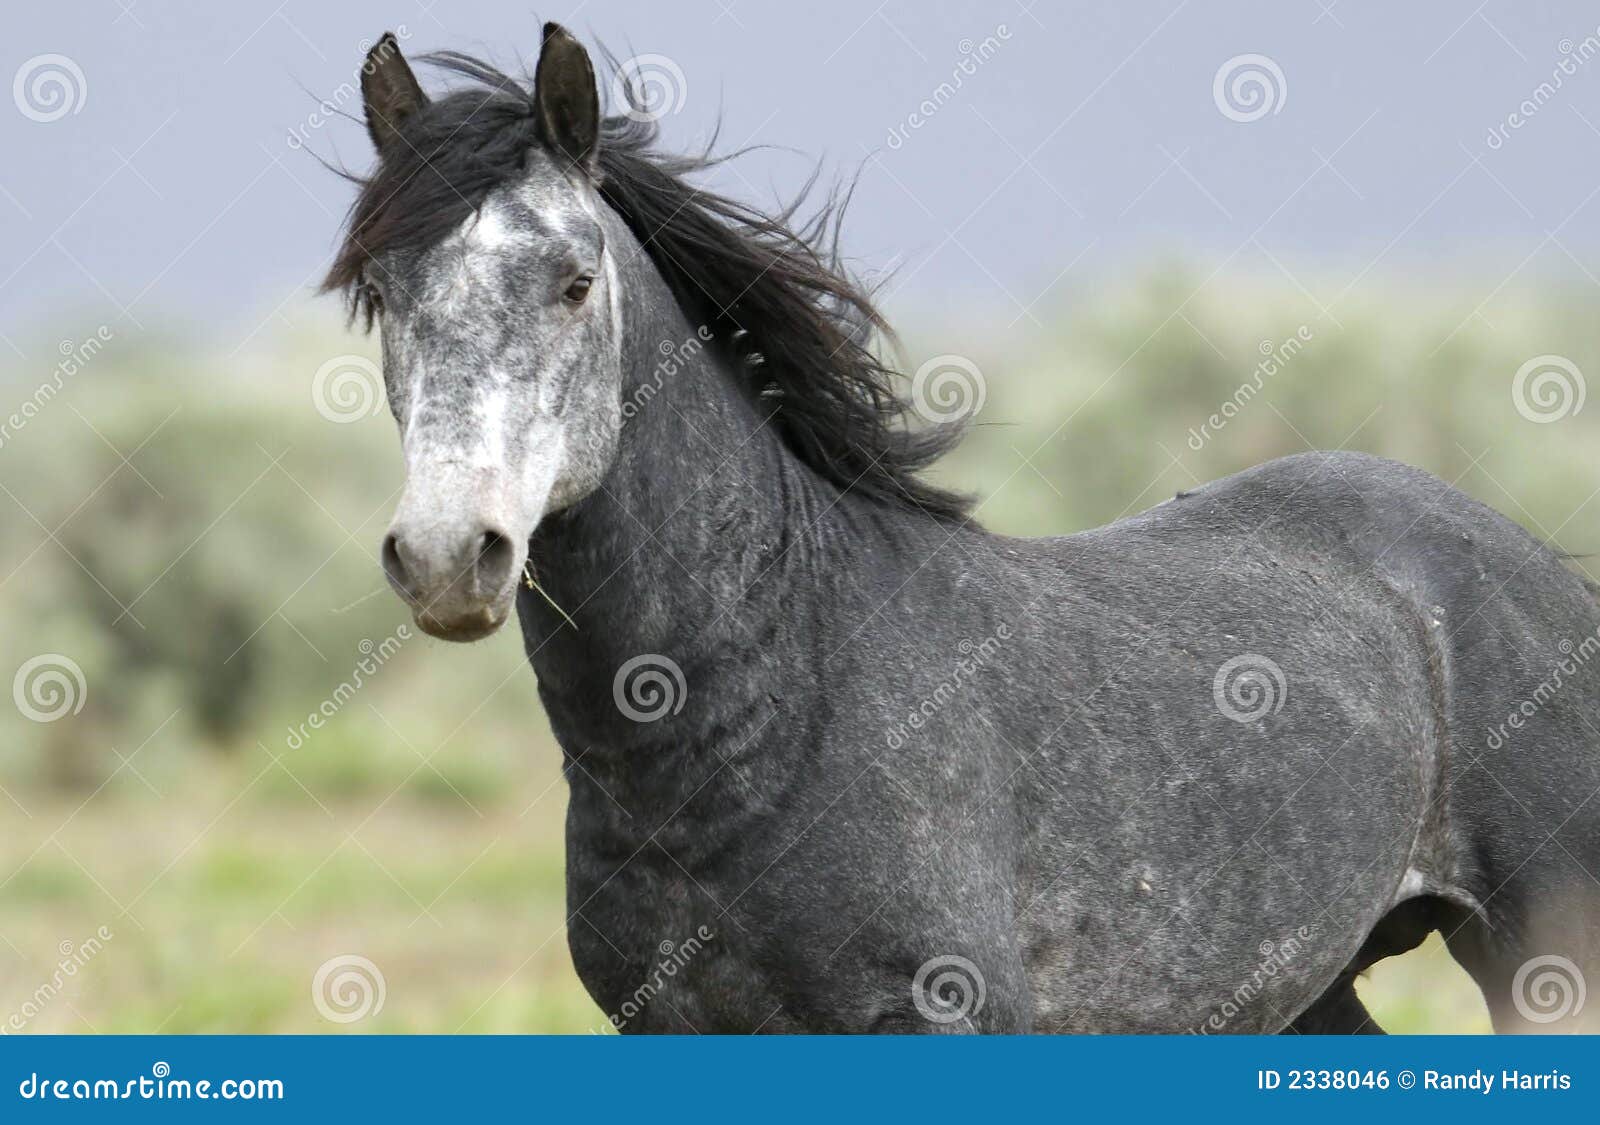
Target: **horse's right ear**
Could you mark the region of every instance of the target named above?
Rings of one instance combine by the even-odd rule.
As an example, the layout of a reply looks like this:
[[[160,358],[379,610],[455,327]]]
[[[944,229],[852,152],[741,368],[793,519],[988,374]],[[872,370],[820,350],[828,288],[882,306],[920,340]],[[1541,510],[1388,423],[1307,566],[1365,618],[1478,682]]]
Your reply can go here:
[[[360,80],[368,131],[380,154],[400,137],[400,126],[407,118],[425,106],[428,100],[400,50],[398,42],[392,33],[385,32],[368,54],[362,67]]]
[[[583,170],[593,173],[600,118],[597,87],[592,64],[586,51],[564,28],[553,22],[544,24],[542,48],[535,74],[534,95],[536,123],[541,140]]]

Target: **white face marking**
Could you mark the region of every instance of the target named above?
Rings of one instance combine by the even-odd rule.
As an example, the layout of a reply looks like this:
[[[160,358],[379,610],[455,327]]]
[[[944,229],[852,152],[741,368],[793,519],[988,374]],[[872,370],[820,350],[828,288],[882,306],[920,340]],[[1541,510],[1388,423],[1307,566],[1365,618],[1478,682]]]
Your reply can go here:
[[[475,222],[471,217],[464,226],[463,239],[473,249],[492,251],[504,245],[510,239],[510,232],[498,204],[492,201],[485,204],[478,213]]]
[[[467,315],[482,289],[492,290],[496,283],[496,266],[520,246],[530,245],[536,240],[529,232],[518,228],[504,198],[491,196],[461,222],[444,245],[448,264],[443,272],[445,284],[439,293],[451,315]]]
[[[508,393],[502,373],[495,372],[499,378],[496,383],[488,387],[476,401],[474,409],[481,439],[469,461],[475,464],[480,463],[487,469],[504,464],[506,455],[506,431],[508,424]]]
[[[565,458],[565,425],[560,419],[551,419],[535,425],[531,440],[531,446],[524,462],[521,491],[526,502],[542,510],[560,476]]]
[[[624,232],[588,183],[572,181],[550,164],[535,162],[522,182],[498,189],[436,245],[399,259],[394,300],[384,315],[385,372],[398,403],[407,478],[391,531],[405,548],[407,566],[432,584],[415,595],[422,601],[449,589],[457,573],[474,573],[472,561],[487,529],[509,541],[515,551],[506,587],[476,594],[491,601],[500,619],[514,595],[528,540],[544,515],[571,505],[598,489],[614,455],[620,427],[621,314],[617,264],[605,244],[604,231]],[[577,269],[608,290],[578,305],[563,296]]]

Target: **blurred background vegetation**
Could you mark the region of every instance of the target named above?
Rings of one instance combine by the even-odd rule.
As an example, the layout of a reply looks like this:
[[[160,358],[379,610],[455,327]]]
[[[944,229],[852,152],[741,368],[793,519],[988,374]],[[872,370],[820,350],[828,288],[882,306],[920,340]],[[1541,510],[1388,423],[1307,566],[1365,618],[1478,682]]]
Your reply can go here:
[[[387,986],[383,1010],[350,1028],[363,1031],[586,1032],[606,1024],[573,975],[565,947],[560,764],[514,629],[479,645],[456,648],[413,634],[370,676],[357,669],[409,620],[382,580],[374,554],[401,479],[393,425],[382,407],[342,425],[318,414],[310,389],[317,369],[344,352],[373,356],[373,342],[347,334],[331,312],[300,318],[317,328],[263,335],[242,354],[209,354],[178,339],[109,342],[6,442],[0,456],[0,626],[7,678],[37,654],[65,654],[83,671],[82,710],[46,724],[0,706],[0,906],[8,949],[0,951],[0,1021],[19,1010],[55,970],[59,948],[107,928],[114,936],[27,1024],[28,1031],[337,1031],[309,1002],[312,976],[327,959],[356,951],[381,967]],[[1583,371],[1600,370],[1600,333],[1586,303],[1556,285],[1497,293],[1490,308],[1436,280],[1393,279],[1326,308],[1278,275],[1209,277],[1162,265],[1121,286],[1062,296],[1043,328],[907,326],[906,367],[945,351],[972,357],[988,390],[978,429],[938,475],[985,497],[978,518],[995,529],[1036,535],[1085,528],[1149,506],[1184,488],[1304,448],[1353,447],[1427,467],[1573,552],[1600,549],[1600,409],[1539,425],[1513,409],[1512,376],[1532,356],[1558,352]],[[1481,999],[1436,943],[1374,972],[1361,991],[1390,1030],[1479,1031],[1488,1028]],[[1264,350],[1305,329],[1310,341],[1221,432],[1194,449],[1190,434],[1250,377]],[[31,396],[49,372],[14,364],[1,381],[7,411]],[[322,729],[300,731],[312,712],[330,715]],[[28,352],[57,353],[47,333]]]

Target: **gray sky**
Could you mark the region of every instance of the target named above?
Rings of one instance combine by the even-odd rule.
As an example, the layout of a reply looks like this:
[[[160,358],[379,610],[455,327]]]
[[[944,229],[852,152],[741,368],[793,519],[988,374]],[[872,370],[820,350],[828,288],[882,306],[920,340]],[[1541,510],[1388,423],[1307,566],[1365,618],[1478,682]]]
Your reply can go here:
[[[720,186],[758,199],[794,189],[816,156],[846,174],[866,160],[846,242],[867,267],[900,264],[891,309],[943,315],[983,308],[1005,322],[1052,315],[1077,291],[1151,260],[1186,259],[1205,269],[1288,270],[1326,301],[1351,281],[1427,267],[1482,279],[1485,294],[1509,275],[1600,275],[1600,58],[1557,65],[1598,31],[1592,5],[1494,0],[1484,5],[1298,0],[1223,5],[1175,0],[1116,4],[844,2],[772,5],[743,0],[672,3],[619,0],[550,4],[537,14],[507,1],[206,4],[94,1],[8,6],[0,63],[14,94],[0,116],[0,332],[17,347],[81,320],[211,333],[238,342],[275,307],[296,308],[325,264],[350,190],[289,139],[359,168],[370,158],[363,131],[349,120],[313,127],[315,103],[352,78],[365,48],[383,28],[403,28],[409,52],[445,47],[491,53],[507,64],[535,49],[539,17],[556,18],[622,56],[663,55],[682,76],[680,106],[663,121],[670,140],[703,138],[721,111],[726,142],[789,146],[742,162]],[[1217,73],[1244,54],[1268,59],[1234,64],[1267,75],[1269,111],[1251,122],[1252,105],[1217,102]],[[43,69],[66,73],[72,110],[27,88]],[[950,83],[970,49],[987,56]]]

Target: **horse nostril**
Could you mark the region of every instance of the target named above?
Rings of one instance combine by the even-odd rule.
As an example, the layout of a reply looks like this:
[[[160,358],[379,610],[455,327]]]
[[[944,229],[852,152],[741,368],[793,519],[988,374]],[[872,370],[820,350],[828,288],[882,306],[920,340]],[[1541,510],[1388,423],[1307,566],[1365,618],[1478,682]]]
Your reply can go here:
[[[409,572],[401,556],[398,539],[394,533],[389,533],[384,538],[381,549],[381,564],[391,583],[404,593],[415,596]]]
[[[509,538],[498,530],[490,529],[484,532],[480,541],[476,564],[476,573],[479,590],[485,593],[496,593],[503,589],[511,576],[510,572],[515,560],[515,553]]]

